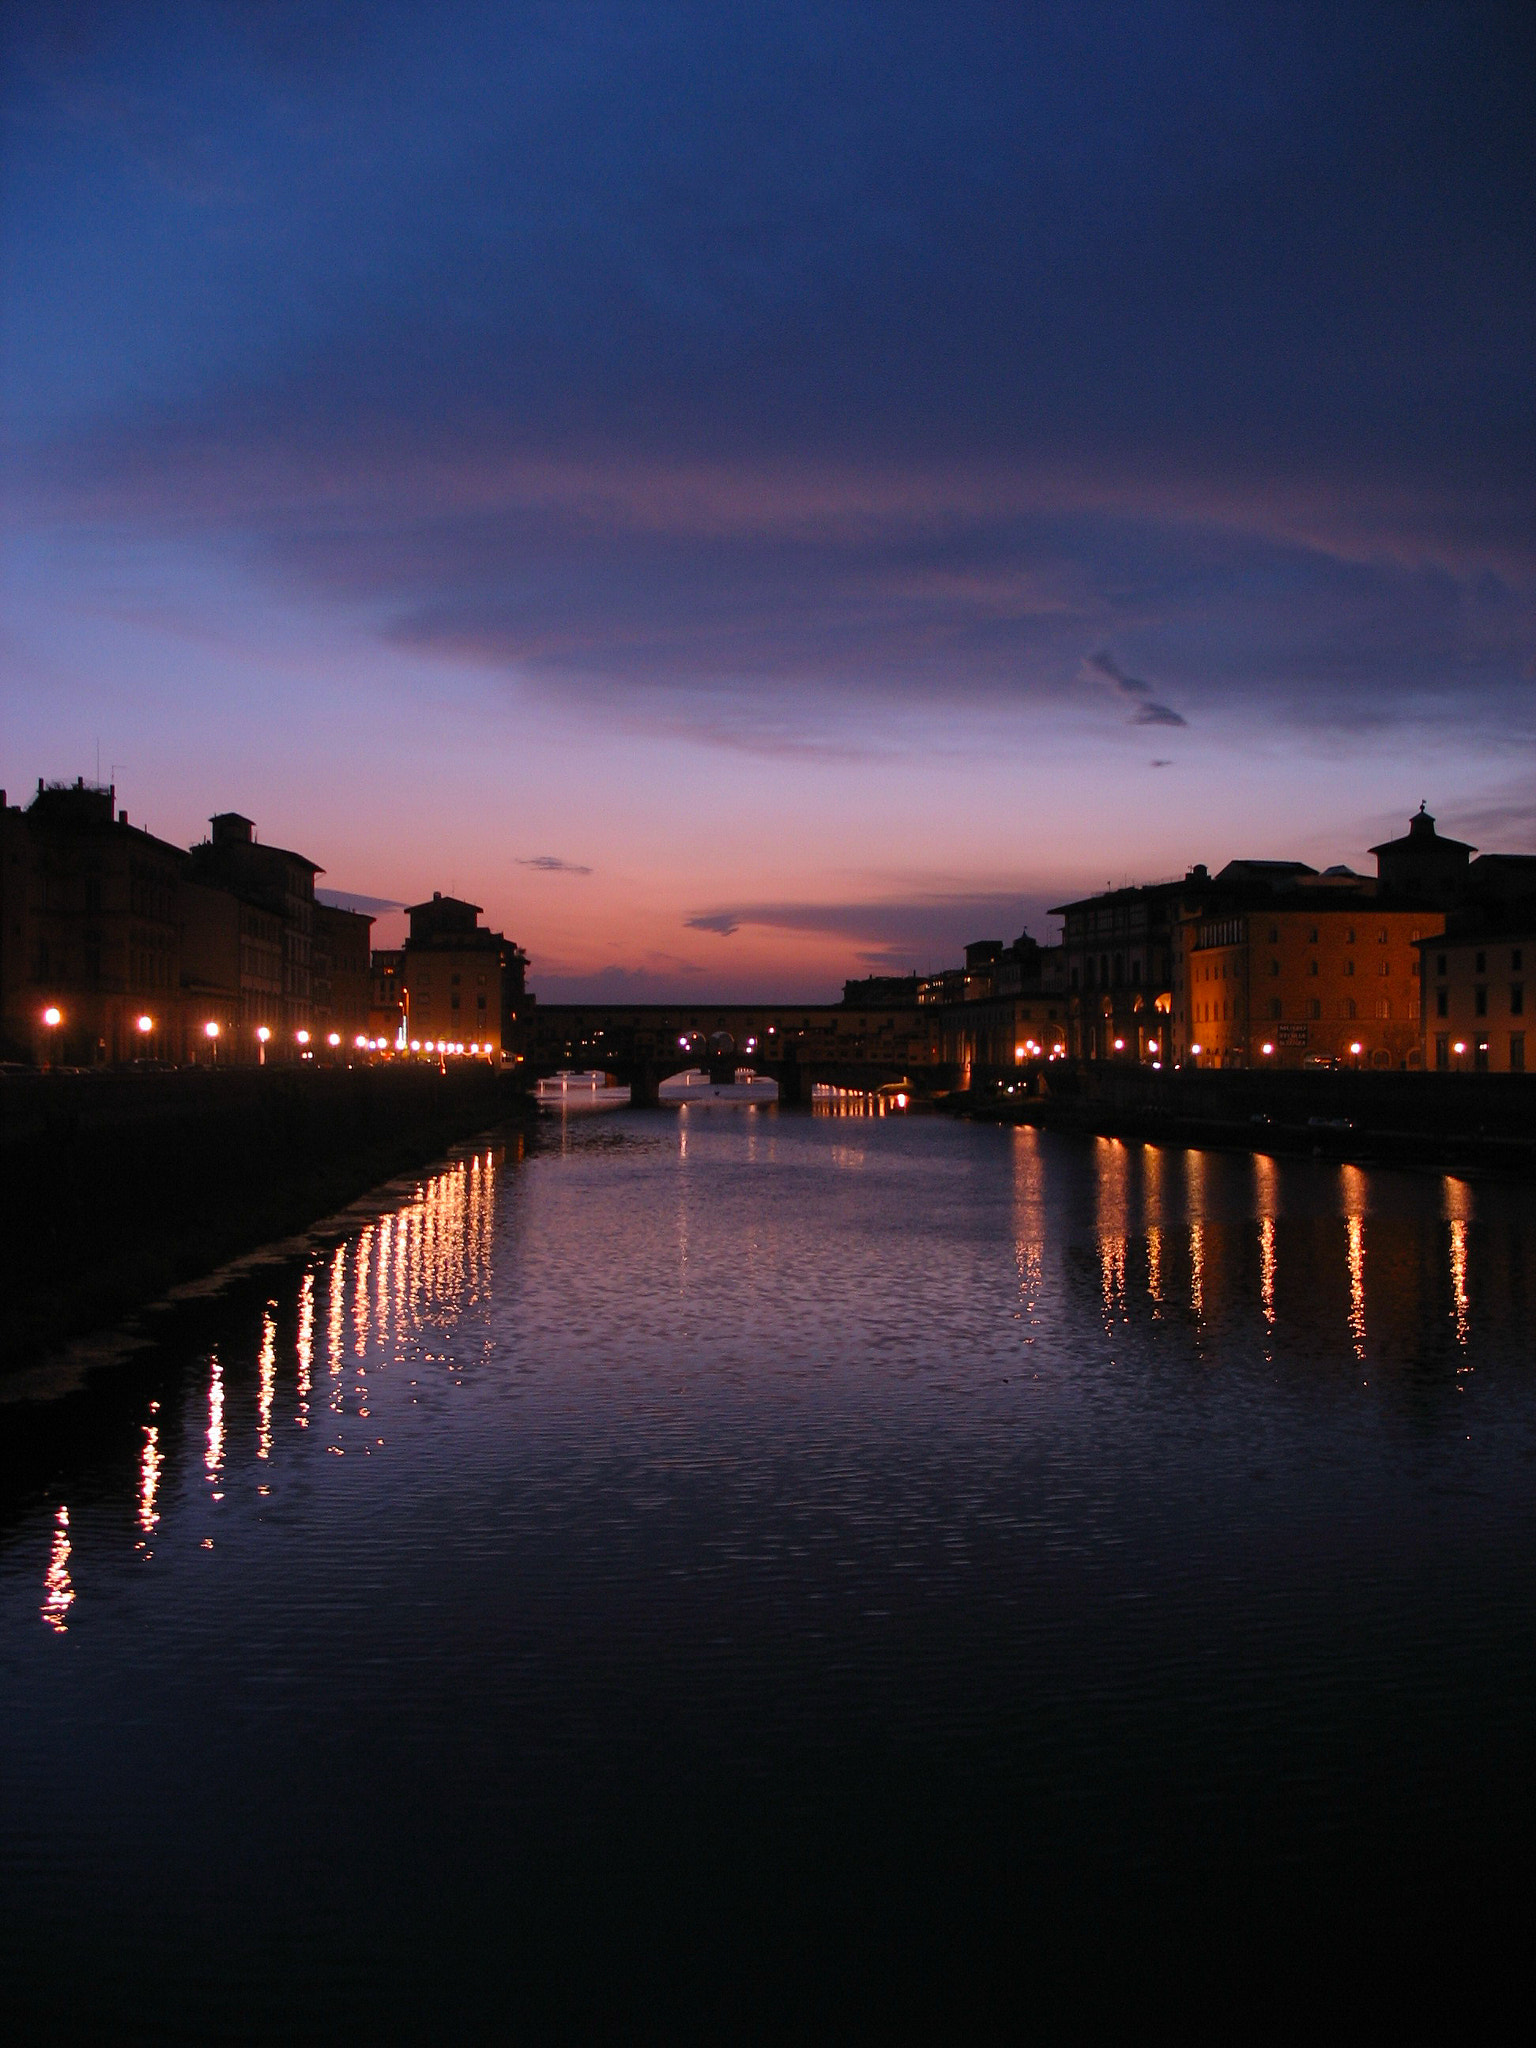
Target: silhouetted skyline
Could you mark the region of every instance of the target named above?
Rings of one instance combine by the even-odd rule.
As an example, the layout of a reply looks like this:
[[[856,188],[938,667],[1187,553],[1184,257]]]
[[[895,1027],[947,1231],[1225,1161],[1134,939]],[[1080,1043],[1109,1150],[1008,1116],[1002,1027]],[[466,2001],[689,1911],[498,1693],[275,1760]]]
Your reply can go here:
[[[21,5],[6,13],[1,339],[8,487],[3,783],[101,772],[158,834],[188,844],[211,805],[259,816],[279,844],[325,836],[328,887],[384,917],[429,875],[520,936],[546,996],[831,993],[848,972],[933,965],[1082,891],[1240,855],[1355,863],[1426,796],[1449,832],[1516,851],[1536,847],[1532,796],[1532,34],[1522,9],[1488,6],[917,8]]]

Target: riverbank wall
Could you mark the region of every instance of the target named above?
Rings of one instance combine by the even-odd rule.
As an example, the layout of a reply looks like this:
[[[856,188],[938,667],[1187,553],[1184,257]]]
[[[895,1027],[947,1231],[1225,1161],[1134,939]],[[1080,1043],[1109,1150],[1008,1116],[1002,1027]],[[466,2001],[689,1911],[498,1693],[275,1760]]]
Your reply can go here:
[[[1536,1179],[1536,1075],[1350,1071],[1160,1069],[1107,1064],[1049,1067],[1040,1074],[1038,1092],[1023,1096],[953,1097],[948,1107],[971,1115],[1157,1142],[1207,1147],[1307,1153],[1350,1161],[1458,1171],[1495,1171]]]
[[[53,1346],[103,1324],[261,1244],[292,1235],[395,1175],[429,1163],[457,1140],[533,1115],[520,1079],[488,1067],[467,1065],[444,1072],[432,1067],[200,1070],[48,1076],[0,1082],[0,1172],[6,1192],[6,1225],[0,1233],[0,1369],[29,1362]]]

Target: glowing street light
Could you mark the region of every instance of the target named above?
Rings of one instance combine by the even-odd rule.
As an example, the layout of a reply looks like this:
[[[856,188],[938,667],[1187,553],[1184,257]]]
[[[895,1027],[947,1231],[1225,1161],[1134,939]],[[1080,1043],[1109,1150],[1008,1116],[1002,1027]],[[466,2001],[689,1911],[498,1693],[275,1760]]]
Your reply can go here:
[[[336,1032],[328,1033],[327,1043],[333,1048],[339,1047],[341,1042],[340,1034]]]
[[[220,1027],[216,1020],[208,1020],[204,1026],[204,1034],[211,1041],[216,1041],[220,1035]]]
[[[42,1013],[42,1022],[51,1029],[57,1029],[62,1022],[62,1011],[56,1006],[49,1005]]]
[[[1155,1056],[1159,1051],[1159,1042],[1154,1039],[1148,1041],[1148,1051]]]
[[[270,1028],[265,1025],[261,1025],[256,1028],[255,1035],[258,1041],[258,1063],[264,1066],[267,1045],[272,1035]]]
[[[1199,1043],[1193,1043],[1190,1048],[1191,1054],[1198,1057],[1204,1050],[1203,1046]]]
[[[311,1041],[311,1035],[309,1031],[301,1028],[296,1033],[296,1041],[301,1046],[307,1046]]]
[[[372,1043],[365,1035],[359,1034],[355,1038],[355,1045],[356,1049],[363,1050],[370,1049]]]
[[[154,1030],[154,1020],[149,1014],[141,1014],[136,1021],[136,1029],[142,1035],[147,1035]]]
[[[1265,1042],[1261,1047],[1261,1051],[1263,1055],[1268,1056],[1272,1055],[1274,1051],[1274,1045],[1270,1042]]]
[[[1361,1055],[1363,1048],[1362,1043],[1358,1041],[1352,1041],[1349,1048],[1351,1054],[1357,1058]]]

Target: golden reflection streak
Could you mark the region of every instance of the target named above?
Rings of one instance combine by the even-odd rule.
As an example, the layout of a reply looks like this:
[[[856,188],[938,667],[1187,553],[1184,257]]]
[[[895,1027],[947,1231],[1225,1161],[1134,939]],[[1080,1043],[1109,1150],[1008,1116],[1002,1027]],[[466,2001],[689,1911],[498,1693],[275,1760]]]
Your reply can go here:
[[[1162,1299],[1162,1231],[1160,1226],[1152,1225],[1146,1230],[1146,1242],[1149,1297],[1155,1306],[1160,1306]]]
[[[43,1601],[40,1610],[40,1619],[57,1634],[67,1633],[67,1615],[76,1598],[69,1570],[71,1551],[68,1507],[61,1504],[57,1511],[52,1536],[49,1562],[45,1573]]]
[[[1023,1312],[1031,1321],[1043,1287],[1044,1198],[1038,1133],[1032,1127],[1018,1127],[1014,1134],[1014,1231],[1015,1257]]]
[[[163,1458],[158,1446],[158,1426],[147,1423],[144,1427],[144,1440],[141,1456],[137,1516],[139,1528],[147,1534],[153,1531],[160,1518],[156,1508],[156,1503]]]
[[[1191,1267],[1191,1309],[1197,1321],[1203,1320],[1204,1311],[1204,1229],[1202,1221],[1190,1221],[1189,1236]]]
[[[382,1219],[379,1226],[377,1276],[374,1291],[374,1312],[377,1340],[381,1346],[387,1343],[389,1334],[389,1287],[392,1245],[397,1225],[397,1218],[390,1214]]]
[[[265,1314],[258,1363],[257,1428],[257,1458],[264,1461],[270,1458],[272,1439],[271,1422],[276,1380],[276,1320],[269,1309]]]
[[[224,1445],[224,1412],[225,1398],[221,1363],[215,1352],[211,1357],[208,1408],[207,1448],[205,1454],[205,1466],[209,1476],[217,1476],[222,1464]]]
[[[359,1358],[366,1353],[369,1320],[368,1291],[369,1273],[374,1227],[370,1224],[363,1231],[358,1241],[353,1303],[354,1352]]]
[[[406,1329],[409,1294],[409,1269],[411,1245],[415,1222],[416,1208],[415,1203],[401,1212],[395,1240],[395,1257],[393,1275],[393,1309],[394,1325],[398,1336]]]
[[[1106,1322],[1124,1308],[1126,1251],[1129,1216],[1129,1156],[1126,1146],[1117,1139],[1099,1137],[1095,1142],[1095,1165],[1096,1227],[1099,1240],[1103,1305]]]
[[[1349,1327],[1356,1357],[1363,1361],[1366,1355],[1366,1331],[1364,1277],[1365,1257],[1363,1219],[1359,1214],[1346,1217],[1350,1293]]]
[[[296,1388],[301,1406],[301,1418],[311,1389],[314,1354],[314,1311],[315,1277],[313,1269],[307,1269],[302,1277],[300,1287],[297,1343],[297,1377]]]
[[[1277,1219],[1279,1207],[1279,1176],[1275,1161],[1265,1155],[1255,1155],[1254,1164],[1256,1203],[1259,1219],[1261,1305],[1265,1322],[1273,1327],[1276,1319]]]
[[[329,1282],[328,1327],[328,1368],[332,1377],[340,1375],[344,1336],[344,1306],[347,1253],[347,1246],[343,1244],[337,1247],[331,1263]]]
[[[1469,1341],[1468,1244],[1468,1226],[1464,1216],[1450,1219],[1450,1271],[1455,1332],[1458,1345],[1465,1349]]]

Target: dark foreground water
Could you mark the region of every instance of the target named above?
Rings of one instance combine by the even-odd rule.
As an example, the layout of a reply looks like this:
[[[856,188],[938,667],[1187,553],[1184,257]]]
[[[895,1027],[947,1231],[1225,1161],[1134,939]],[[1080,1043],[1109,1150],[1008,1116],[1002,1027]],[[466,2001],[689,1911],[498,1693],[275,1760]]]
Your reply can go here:
[[[0,1917],[5,2007],[38,2040],[836,2037],[873,2020],[887,2035],[1000,2036],[1188,2012],[1362,2023],[1401,2001],[1468,2014],[1528,1948],[1536,1706],[1536,1206],[1529,1191],[901,1119],[635,1113],[576,1126],[521,1161],[482,1149],[311,1257],[168,1321],[164,1343],[61,1401],[0,1406]]]

